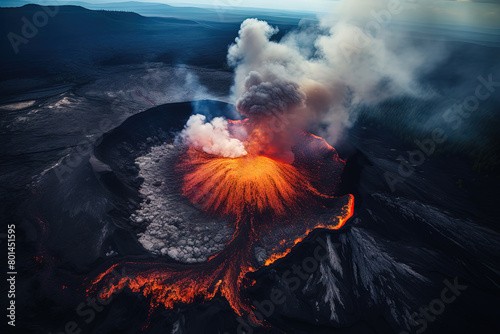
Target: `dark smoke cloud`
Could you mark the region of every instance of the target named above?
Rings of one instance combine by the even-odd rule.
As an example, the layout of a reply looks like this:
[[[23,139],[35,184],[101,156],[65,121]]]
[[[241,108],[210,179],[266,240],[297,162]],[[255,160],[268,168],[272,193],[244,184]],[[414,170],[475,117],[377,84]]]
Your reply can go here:
[[[245,93],[237,100],[236,107],[240,113],[251,118],[256,117],[266,117],[274,115],[277,116],[289,111],[304,106],[306,95],[301,91],[300,87],[297,83],[276,78],[266,82],[262,75],[257,72],[250,72],[245,81]]]

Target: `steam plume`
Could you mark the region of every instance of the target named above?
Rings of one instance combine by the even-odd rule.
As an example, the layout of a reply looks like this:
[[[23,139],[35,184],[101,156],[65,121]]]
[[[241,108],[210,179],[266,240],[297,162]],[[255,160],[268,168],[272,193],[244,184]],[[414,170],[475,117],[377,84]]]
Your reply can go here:
[[[228,121],[221,117],[214,118],[211,122],[206,120],[206,116],[199,114],[191,116],[187,122],[185,128],[181,133],[180,136],[184,143],[201,149],[207,153],[230,158],[236,158],[247,154],[243,144],[240,140],[231,137],[228,128]]]

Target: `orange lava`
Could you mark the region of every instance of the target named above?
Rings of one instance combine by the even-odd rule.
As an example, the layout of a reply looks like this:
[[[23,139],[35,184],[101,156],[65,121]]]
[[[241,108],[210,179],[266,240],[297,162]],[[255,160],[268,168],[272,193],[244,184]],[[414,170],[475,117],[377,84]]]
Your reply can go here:
[[[314,196],[321,196],[309,182],[308,177],[291,165],[263,156],[248,155],[240,158],[225,158],[208,154],[196,149],[190,148],[184,161],[181,165],[183,169],[187,170],[182,188],[183,192],[193,203],[200,204],[205,211],[222,215],[229,215],[240,217],[242,213],[269,213],[273,215],[281,216],[289,212],[296,211],[305,203],[314,201]]]
[[[135,293],[140,293],[149,299],[151,310],[161,305],[169,310],[179,303],[191,303],[197,299],[210,300],[217,294],[223,296],[228,302],[233,310],[239,315],[248,314],[252,311],[250,306],[243,302],[240,292],[246,274],[254,269],[251,264],[250,240],[248,230],[244,228],[236,232],[232,242],[223,250],[207,262],[194,265],[167,265],[159,263],[150,263],[145,270],[141,267],[145,263],[135,263],[131,262],[115,264],[94,279],[91,285],[87,290],[88,294],[98,291],[99,297],[105,300],[125,288]],[[118,271],[124,267],[126,274],[117,281],[113,281],[113,272]]]
[[[303,241],[306,236],[313,230],[319,228],[329,229],[334,230],[340,229],[346,222],[350,218],[351,218],[354,212],[354,196],[349,193],[349,201],[347,205],[343,207],[341,214],[334,219],[331,224],[318,224],[312,229],[307,231],[304,237],[298,238],[294,241],[294,245],[290,248],[283,252],[271,254],[271,255],[265,262],[265,267],[284,257],[289,254],[294,246]]]

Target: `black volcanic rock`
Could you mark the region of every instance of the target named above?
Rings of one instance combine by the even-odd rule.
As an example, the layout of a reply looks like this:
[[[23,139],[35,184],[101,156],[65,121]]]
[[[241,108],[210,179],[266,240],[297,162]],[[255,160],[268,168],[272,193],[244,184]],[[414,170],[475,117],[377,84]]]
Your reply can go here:
[[[302,131],[299,135],[303,137],[292,147],[292,151],[295,157],[293,165],[308,172],[314,181],[314,185],[322,194],[333,195],[338,191],[340,185],[342,172],[345,166],[345,162],[339,158],[337,151],[327,143],[324,139]]]

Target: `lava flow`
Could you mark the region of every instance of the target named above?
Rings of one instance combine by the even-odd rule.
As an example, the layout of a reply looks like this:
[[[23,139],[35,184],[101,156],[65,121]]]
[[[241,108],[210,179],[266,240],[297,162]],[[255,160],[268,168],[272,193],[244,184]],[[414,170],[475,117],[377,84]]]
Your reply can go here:
[[[253,306],[243,298],[241,292],[251,283],[246,274],[268,265],[289,253],[292,247],[305,238],[310,231],[316,228],[339,229],[353,215],[354,197],[350,195],[336,198],[323,189],[332,190],[338,183],[345,163],[339,159],[336,151],[321,138],[300,131],[296,132],[297,142],[291,149],[296,159],[290,164],[261,154],[260,150],[255,150],[247,143],[247,155],[236,158],[227,158],[206,153],[198,148],[190,147],[178,162],[177,171],[182,180],[182,194],[208,214],[216,216],[226,216],[233,220],[237,231],[224,249],[204,263],[196,264],[168,264],[158,260],[152,263],[132,262],[117,263],[96,278],[87,292],[100,290],[100,297],[105,299],[124,288],[143,295],[150,301],[151,311],[161,305],[166,308],[172,308],[179,303],[190,303],[196,300],[208,300],[217,295],[223,296],[238,315],[252,315]],[[293,229],[295,225],[299,231],[297,237],[284,243],[289,249],[280,250],[273,248],[264,263],[257,263],[254,254],[254,247],[261,242],[264,235],[279,235],[282,228]],[[128,276],[109,284],[114,269],[125,268]]]

